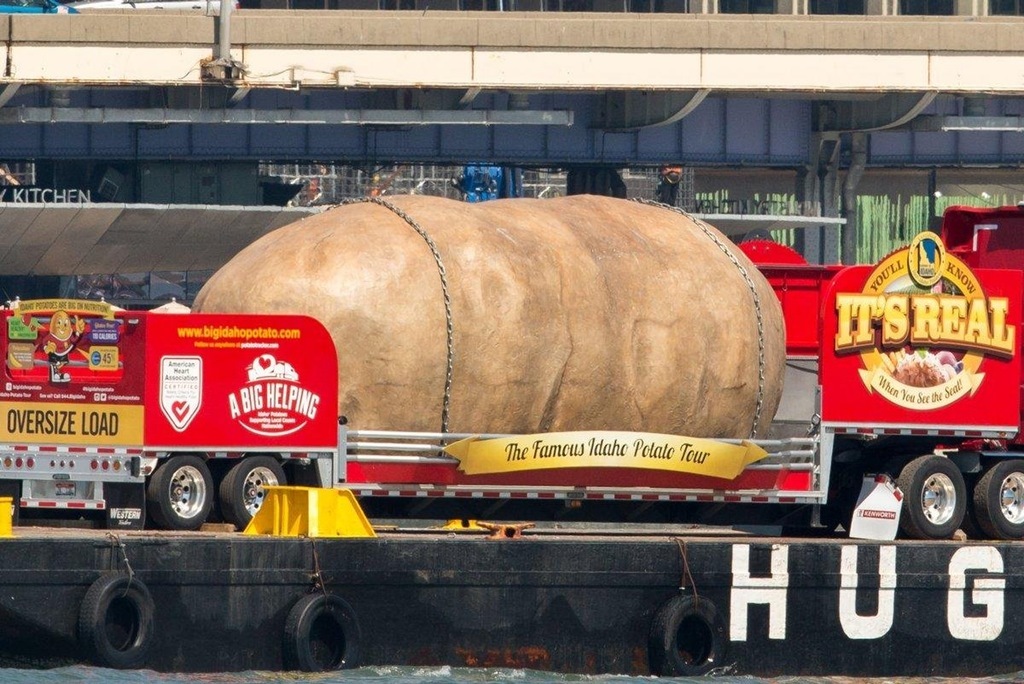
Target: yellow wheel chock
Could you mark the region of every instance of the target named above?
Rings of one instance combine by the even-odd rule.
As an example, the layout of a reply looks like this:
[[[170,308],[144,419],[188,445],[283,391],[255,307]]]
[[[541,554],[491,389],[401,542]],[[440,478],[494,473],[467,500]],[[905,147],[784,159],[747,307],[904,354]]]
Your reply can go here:
[[[245,535],[266,535],[282,537],[327,537],[370,538],[377,536],[355,497],[350,490],[291,486],[268,486],[262,506],[244,530]]]

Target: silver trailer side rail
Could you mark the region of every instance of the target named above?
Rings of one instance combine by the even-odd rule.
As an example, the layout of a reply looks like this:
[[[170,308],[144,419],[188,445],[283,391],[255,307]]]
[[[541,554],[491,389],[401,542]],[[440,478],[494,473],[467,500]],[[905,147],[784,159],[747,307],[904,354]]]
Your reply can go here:
[[[394,492],[424,491],[432,489],[431,483],[413,482],[390,486],[367,483],[347,482],[345,475],[350,465],[437,465],[457,467],[460,461],[444,452],[444,447],[460,440],[471,438],[484,439],[514,437],[513,434],[450,433],[371,430],[350,430],[342,425],[339,431],[338,465],[339,485],[373,495],[399,495]],[[711,490],[674,490],[651,488],[630,488],[656,494],[685,494],[688,499],[705,495],[718,500],[734,494],[748,500],[766,496],[770,501],[789,500],[820,503],[824,500],[825,490],[817,437],[796,437],[779,439],[751,440],[727,439],[715,441],[730,444],[754,443],[769,453],[766,457],[746,468],[751,471],[810,472],[810,490],[731,490],[727,488]],[[545,488],[532,487],[474,486],[470,489],[482,491],[499,492],[516,490],[535,491]],[[615,490],[604,487],[568,488],[550,487],[551,492],[563,489],[567,491],[592,490],[606,495]],[[440,486],[436,489],[462,493],[468,486]]]

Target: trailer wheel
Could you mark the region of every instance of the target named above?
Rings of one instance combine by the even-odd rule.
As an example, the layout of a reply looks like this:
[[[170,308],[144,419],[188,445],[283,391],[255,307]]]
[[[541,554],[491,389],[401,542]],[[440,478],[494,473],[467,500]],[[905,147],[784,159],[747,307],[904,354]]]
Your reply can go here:
[[[213,481],[209,469],[203,460],[193,455],[178,455],[170,458],[157,469],[150,479],[147,489],[147,510],[158,527],[173,530],[198,530],[207,519],[213,504]]]
[[[896,482],[904,495],[903,508],[899,526],[906,536],[917,539],[950,539],[962,522],[966,508],[966,485],[962,474],[955,464],[947,458],[931,454],[913,459],[903,467]]]
[[[986,471],[979,479],[974,489],[973,504],[974,514],[978,527],[991,538],[1008,540],[1024,538],[1024,461],[1015,459],[1001,461]]]
[[[286,669],[313,672],[331,671],[359,667],[361,631],[354,611],[346,601],[335,595],[320,593],[313,593],[303,597],[293,606],[285,622],[283,652]]]
[[[243,458],[231,468],[222,481],[219,490],[219,497],[222,514],[226,522],[233,524],[239,529],[244,529],[263,504],[267,486],[286,485],[286,479],[283,469],[274,458],[267,456],[249,456]]]
[[[78,626],[78,639],[88,658],[99,666],[120,669],[136,669],[142,665],[153,640],[154,603],[146,586],[140,580],[121,574],[105,574],[95,581],[88,589],[80,607]]]
[[[725,623],[715,605],[709,599],[677,595],[661,606],[652,621],[648,644],[649,671],[658,676],[702,676],[723,665],[726,651]]]

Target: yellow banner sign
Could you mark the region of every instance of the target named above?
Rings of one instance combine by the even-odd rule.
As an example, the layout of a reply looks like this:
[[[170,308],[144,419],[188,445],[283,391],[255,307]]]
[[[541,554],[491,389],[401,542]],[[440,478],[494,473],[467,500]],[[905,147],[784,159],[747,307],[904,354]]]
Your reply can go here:
[[[977,390],[984,378],[985,373],[973,373],[966,368],[941,384],[927,387],[910,386],[902,383],[886,371],[883,367],[879,366],[872,371],[862,369],[858,372],[869,393],[875,391],[881,393],[894,403],[909,409],[930,409],[948,406],[964,396],[972,396]]]
[[[27,300],[15,302],[13,306],[16,314],[23,315],[39,313],[43,314],[64,311],[70,314],[74,314],[98,316],[110,319],[114,318],[114,309],[110,303],[100,301],[69,299],[46,299],[42,300]]]
[[[139,405],[116,406],[97,404],[0,402],[0,440],[23,443],[101,446],[141,446],[143,437],[143,407]]]
[[[443,450],[460,461],[459,469],[469,475],[520,472],[559,468],[641,468],[694,474],[734,480],[746,466],[765,457],[765,450],[753,442],[733,444],[707,439],[660,434],[600,431],[548,433],[491,439],[468,438],[449,445]]]

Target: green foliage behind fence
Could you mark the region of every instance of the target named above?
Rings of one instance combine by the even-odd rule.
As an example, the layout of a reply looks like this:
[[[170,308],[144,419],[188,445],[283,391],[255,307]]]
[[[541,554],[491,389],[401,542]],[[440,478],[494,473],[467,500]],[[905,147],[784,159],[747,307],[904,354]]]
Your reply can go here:
[[[920,195],[906,196],[881,196],[858,196],[858,236],[856,256],[857,263],[874,263],[892,251],[907,244],[913,237],[929,227],[929,197]],[[946,208],[954,205],[995,207],[1015,204],[1023,198],[1003,193],[985,198],[973,195],[957,196],[942,196],[934,199],[935,215],[940,217]],[[752,201],[744,203],[744,207],[762,208],[766,210],[751,213],[772,213],[807,214],[806,209],[797,202],[794,195],[778,194],[754,195]],[[729,205],[728,191],[711,193],[697,193],[697,213],[704,213],[702,209]],[[794,245],[796,229],[783,229],[772,232],[774,239],[784,244]]]
[[[905,245],[917,234],[929,228],[929,197],[917,195],[908,197],[870,196],[858,196],[858,228],[857,263],[874,263],[890,252]],[[940,217],[947,207],[958,205],[967,206],[992,207],[1015,204],[1019,198],[1009,195],[993,196],[986,198],[971,195],[963,196],[944,196],[934,199],[936,217]]]

